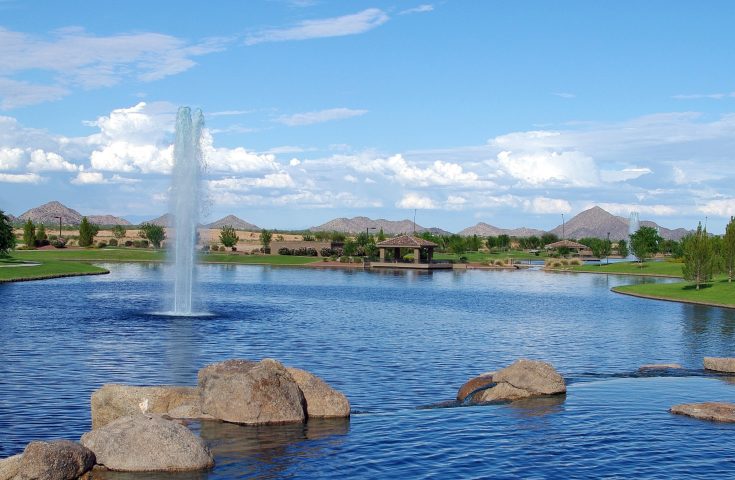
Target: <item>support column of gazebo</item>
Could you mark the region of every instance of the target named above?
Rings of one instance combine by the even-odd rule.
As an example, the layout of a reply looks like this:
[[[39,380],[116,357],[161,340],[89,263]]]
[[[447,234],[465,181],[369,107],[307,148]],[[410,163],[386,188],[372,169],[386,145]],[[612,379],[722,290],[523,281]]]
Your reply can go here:
[[[401,235],[378,243],[377,246],[379,250],[380,261],[371,263],[371,267],[415,268],[427,269],[440,268],[452,268],[451,264],[433,264],[433,253],[438,244],[417,237],[405,235]],[[413,250],[413,262],[409,263],[401,262],[401,248]],[[393,248],[393,262],[386,261],[386,249]],[[426,262],[422,262],[421,255],[422,251],[426,251]]]

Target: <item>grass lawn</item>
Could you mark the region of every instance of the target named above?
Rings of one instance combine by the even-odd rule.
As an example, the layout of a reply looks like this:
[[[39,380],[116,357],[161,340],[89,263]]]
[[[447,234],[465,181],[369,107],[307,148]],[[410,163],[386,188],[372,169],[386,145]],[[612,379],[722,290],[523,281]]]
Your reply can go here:
[[[666,262],[646,262],[641,265],[637,262],[620,262],[608,264],[603,263],[599,265],[585,265],[568,267],[570,271],[590,272],[616,274],[645,275],[653,275],[677,277],[682,277],[682,263]]]
[[[105,269],[85,263],[60,261],[56,260],[43,261],[40,265],[24,266],[11,266],[20,262],[20,259],[11,257],[0,262],[0,282],[10,281],[29,280],[81,275],[98,274],[108,273],[109,272]]]
[[[682,282],[663,284],[646,284],[622,286],[613,288],[613,291],[654,298],[693,303],[700,303],[735,308],[735,283],[728,283],[726,278],[721,277],[717,277],[712,283],[700,286],[700,290],[697,290],[693,284],[686,282]]]

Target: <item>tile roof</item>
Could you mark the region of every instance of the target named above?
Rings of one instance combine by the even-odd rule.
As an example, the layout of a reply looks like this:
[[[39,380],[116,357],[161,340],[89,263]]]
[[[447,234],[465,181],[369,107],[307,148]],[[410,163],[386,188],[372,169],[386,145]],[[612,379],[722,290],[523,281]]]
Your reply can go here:
[[[436,243],[416,237],[407,235],[403,235],[385,240],[376,244],[379,247],[397,247],[410,248],[433,247],[438,247]]]

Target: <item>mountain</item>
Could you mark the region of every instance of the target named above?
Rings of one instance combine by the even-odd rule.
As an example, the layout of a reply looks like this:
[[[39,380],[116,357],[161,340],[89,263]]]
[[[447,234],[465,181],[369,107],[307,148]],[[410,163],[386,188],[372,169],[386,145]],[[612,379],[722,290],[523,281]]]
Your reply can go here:
[[[89,215],[87,217],[89,222],[94,224],[106,226],[109,225],[131,225],[131,222],[123,218],[110,215]]]
[[[174,220],[173,215],[169,213],[160,216],[156,218],[140,223],[146,223],[168,227],[173,226]]]
[[[23,213],[18,219],[24,221],[31,220],[35,223],[41,223],[47,225],[58,225],[60,215],[62,224],[69,225],[78,225],[81,221],[82,215],[78,212],[65,206],[57,201],[52,201],[42,205],[31,209]]]
[[[389,234],[410,233],[414,231],[414,222],[410,220],[390,221],[392,220],[378,219],[374,220],[367,217],[355,217],[353,218],[339,218],[331,220],[319,226],[309,228],[312,231],[334,231],[348,233],[358,233],[366,231],[369,228],[374,228],[377,232],[382,228],[385,234]],[[450,233],[438,228],[426,228],[416,224],[415,227],[416,232],[430,231],[435,234],[447,234]]]
[[[521,237],[540,236],[544,234],[544,231],[524,227],[513,229],[504,229],[490,225],[483,222],[481,222],[474,226],[466,228],[458,233],[461,236],[470,236],[475,235],[483,237],[505,235],[512,237]]]
[[[254,231],[260,231],[261,228],[244,220],[234,215],[227,215],[227,216],[206,225],[205,226],[206,228],[215,229],[219,229],[224,226],[229,225],[237,230]]]
[[[558,226],[550,231],[560,237],[580,239],[586,237],[607,238],[608,231],[611,240],[628,239],[629,220],[622,217],[614,215],[599,207],[595,206],[578,214],[562,225]],[[653,221],[641,221],[640,226],[649,226],[658,229],[661,236],[665,239],[679,240],[689,232],[682,228],[672,230],[661,227]]]
[[[19,219],[11,214],[4,212],[4,214],[8,219],[8,220],[11,225],[16,223],[19,222]]]

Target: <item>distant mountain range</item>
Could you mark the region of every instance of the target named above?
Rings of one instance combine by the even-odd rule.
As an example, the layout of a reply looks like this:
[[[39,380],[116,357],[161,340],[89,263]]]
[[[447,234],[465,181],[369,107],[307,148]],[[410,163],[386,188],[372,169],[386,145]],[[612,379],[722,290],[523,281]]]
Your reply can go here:
[[[496,227],[483,222],[481,222],[476,225],[465,229],[457,233],[462,236],[470,236],[475,235],[485,237],[492,236],[507,235],[511,237],[521,237],[540,236],[544,234],[544,231],[530,228],[523,227],[514,229],[505,229]]]
[[[35,223],[47,225],[58,225],[60,216],[63,225],[77,225],[81,223],[83,215],[73,209],[69,208],[57,201],[52,201],[42,205],[31,209],[23,213],[17,220],[24,221],[31,220]],[[110,215],[87,215],[88,221],[99,225],[113,225],[117,224],[124,225],[131,225],[126,219]]]
[[[579,239],[586,237],[607,238],[608,231],[611,241],[628,238],[629,228],[629,220],[623,217],[616,216],[596,206],[582,212],[550,231],[559,237]],[[663,239],[679,240],[689,233],[687,229],[680,228],[672,230],[660,226],[654,222],[641,220],[640,225],[656,228]]]
[[[367,217],[359,216],[352,218],[337,218],[315,227],[310,228],[311,231],[334,231],[348,233],[357,233],[364,232],[368,229],[374,229],[377,233],[382,227],[383,233],[390,234],[411,233],[415,231],[419,233],[421,232],[428,231],[436,235],[443,235],[451,233],[436,227],[428,228],[419,225],[408,219],[396,221],[381,219],[374,220]]]
[[[205,225],[205,227],[212,229],[219,229],[227,225],[231,226],[237,230],[252,231],[260,231],[261,228],[242,219],[234,215],[228,215],[220,219]]]

